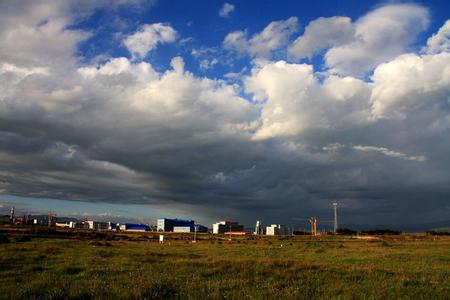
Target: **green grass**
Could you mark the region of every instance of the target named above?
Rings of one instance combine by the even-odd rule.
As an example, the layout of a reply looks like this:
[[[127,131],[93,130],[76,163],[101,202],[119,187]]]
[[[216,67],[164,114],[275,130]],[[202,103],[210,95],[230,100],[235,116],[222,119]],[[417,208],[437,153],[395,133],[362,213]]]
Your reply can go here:
[[[151,234],[147,240],[139,241],[82,240],[61,238],[44,238],[18,239],[9,243],[0,244],[0,298],[49,299],[164,299],[177,298],[184,299],[225,298],[230,299],[278,299],[333,298],[446,299],[450,299],[450,238],[446,237],[403,236],[375,241],[363,241],[340,237],[313,238],[309,237],[293,237],[281,239],[267,237],[258,239],[241,237],[231,240],[203,236],[198,243],[193,244],[187,239],[168,239],[164,245],[159,245]]]

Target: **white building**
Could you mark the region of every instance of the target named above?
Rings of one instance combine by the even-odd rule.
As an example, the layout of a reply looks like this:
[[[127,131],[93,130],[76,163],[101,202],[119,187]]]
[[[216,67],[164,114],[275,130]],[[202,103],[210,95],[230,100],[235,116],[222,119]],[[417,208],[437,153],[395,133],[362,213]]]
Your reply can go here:
[[[273,224],[271,225],[266,227],[266,235],[287,235],[288,233],[288,229],[286,226],[279,224]]]
[[[173,232],[184,233],[188,233],[193,232],[193,227],[187,226],[177,226],[173,227]]]
[[[84,228],[89,229],[108,229],[108,223],[106,222],[99,222],[91,220],[87,220],[83,222]]]
[[[57,227],[64,228],[80,228],[81,226],[81,224],[77,222],[72,221],[69,221],[65,222],[56,222],[55,225]]]

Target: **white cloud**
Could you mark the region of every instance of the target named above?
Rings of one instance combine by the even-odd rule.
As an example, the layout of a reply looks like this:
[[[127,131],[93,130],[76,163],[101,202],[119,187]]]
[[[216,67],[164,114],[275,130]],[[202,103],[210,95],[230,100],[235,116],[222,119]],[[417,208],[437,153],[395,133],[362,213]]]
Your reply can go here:
[[[215,129],[221,131],[240,127],[240,124],[253,121],[254,114],[253,109],[249,103],[243,99],[237,96],[237,90],[223,82],[213,80],[205,78],[201,79],[197,78],[190,73],[184,71],[184,60],[180,57],[174,57],[171,62],[172,70],[165,72],[158,81],[149,82],[146,86],[130,97],[131,102],[133,107],[161,121],[170,119],[188,124],[198,123],[202,126],[219,126]]]
[[[253,100],[262,103],[261,127],[255,134],[254,139],[263,139],[280,136],[293,136],[312,129],[325,129],[333,127],[346,127],[361,123],[368,122],[370,114],[370,108],[368,100],[370,93],[370,86],[358,79],[349,77],[342,78],[334,76],[328,78],[321,84],[315,76],[311,65],[301,64],[290,64],[283,61],[270,63],[263,66],[253,68],[251,76],[246,77],[244,81],[246,92],[253,94]]]
[[[133,56],[135,58],[142,58],[150,51],[157,47],[158,44],[163,43],[170,43],[175,41],[177,37],[177,32],[170,26],[166,24],[160,23],[155,23],[153,24],[148,24],[141,26],[139,30],[135,33],[131,35],[124,39],[124,43],[127,48]]]
[[[66,69],[76,63],[74,57],[75,51],[75,47],[79,42],[88,38],[91,34],[80,30],[68,29],[69,25],[76,16],[68,11],[69,2],[59,1],[36,1],[28,2],[24,1],[10,2],[0,2],[0,57],[3,63],[13,65],[17,68],[33,69],[38,68],[45,68],[62,66]]]
[[[272,22],[259,33],[255,34],[249,39],[247,37],[247,33],[244,31],[236,31],[228,34],[223,41],[223,45],[225,49],[235,51],[241,54],[247,54],[253,57],[269,58],[273,51],[280,49],[286,45],[291,35],[297,31],[297,25],[298,21],[296,17],[292,17],[285,20]]]
[[[427,9],[421,6],[413,4],[393,4],[383,6],[374,10],[352,23],[348,17],[319,18],[311,22],[306,28],[304,34],[289,46],[289,53],[293,58],[300,59],[306,57],[310,57],[320,50],[328,48],[324,57],[325,63],[331,73],[346,75],[360,76],[374,69],[378,64],[388,61],[405,52],[416,39],[417,35],[421,33],[429,26],[429,14]]]
[[[448,96],[450,92],[450,53],[445,52],[434,55],[426,55],[420,56],[416,54],[408,54],[402,55],[387,63],[382,64],[375,69],[372,79],[373,81],[373,91],[371,96],[372,110],[374,117],[379,118],[398,118],[402,119],[415,110],[420,109],[427,105],[430,107],[437,105],[443,105],[448,100]]]
[[[205,70],[204,71],[212,68],[219,63],[219,60],[215,58],[214,58],[210,60],[206,59],[201,60],[199,66],[201,70]]]
[[[310,58],[318,51],[322,49],[334,46],[338,46],[349,42],[354,36],[354,27],[349,17],[331,17],[329,18],[319,18],[310,22],[306,28],[304,34],[295,40],[289,47],[288,51],[291,56],[296,59],[306,58],[306,57]]]
[[[450,52],[450,20],[447,20],[444,25],[440,28],[438,32],[428,39],[427,43],[426,52],[430,54],[434,54],[442,52]]]
[[[159,75],[157,73],[152,67],[151,65],[145,62],[136,63],[131,63],[127,58],[123,57],[109,59],[105,64],[101,65],[95,66],[82,67],[77,70],[83,77],[89,79],[100,75],[107,76],[111,76],[126,75],[135,76],[137,80],[145,82],[157,79]]]
[[[346,44],[334,47],[327,51],[325,58],[327,66],[334,72],[341,74],[349,74],[360,75],[374,68],[379,64],[389,60],[405,52],[407,48],[416,38],[418,34],[422,32],[428,27],[429,21],[429,17],[428,10],[423,7],[412,4],[400,4],[396,5],[388,5],[377,9],[357,20],[355,24],[355,31],[354,40]]]
[[[374,152],[382,154],[386,156],[407,160],[420,162],[424,162],[427,160],[425,156],[419,155],[421,156],[410,156],[405,154],[401,152],[391,150],[384,147],[367,146],[357,145],[352,147],[354,148],[352,149],[363,152]]]
[[[16,76],[20,79],[22,79],[25,77],[32,75],[49,75],[49,71],[48,68],[44,67],[34,67],[30,68],[22,67],[18,67],[15,65],[8,63],[2,63],[4,64],[0,66],[0,75],[10,73]]]
[[[222,7],[219,11],[219,16],[224,18],[229,17],[230,13],[234,11],[235,10],[235,6],[229,3],[224,3]]]

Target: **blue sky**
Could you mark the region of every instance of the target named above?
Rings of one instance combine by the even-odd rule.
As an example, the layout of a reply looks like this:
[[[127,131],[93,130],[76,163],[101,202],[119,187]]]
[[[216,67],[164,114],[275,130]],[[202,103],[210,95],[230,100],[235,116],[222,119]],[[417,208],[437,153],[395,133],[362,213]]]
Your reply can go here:
[[[395,1],[328,1],[325,6],[321,3],[294,1],[286,1],[280,4],[276,1],[244,1],[240,3],[229,2],[235,7],[228,17],[219,17],[218,13],[225,2],[221,1],[155,1],[138,8],[123,6],[113,12],[99,8],[89,17],[73,27],[93,32],[93,36],[79,45],[80,55],[88,61],[99,55],[106,54],[114,57],[121,56],[130,57],[130,54],[117,37],[117,34],[124,35],[135,32],[142,24],[167,23],[178,31],[180,40],[189,39],[186,43],[178,44],[161,45],[146,56],[143,60],[151,62],[156,69],[162,71],[168,68],[171,58],[178,55],[183,56],[188,70],[204,75],[221,78],[227,72],[238,72],[249,64],[248,57],[238,59],[231,65],[225,65],[219,64],[215,67],[206,71],[199,69],[199,61],[190,55],[193,49],[206,48],[220,48],[225,36],[230,32],[238,30],[247,30],[250,35],[259,32],[271,22],[286,19],[293,16],[297,17],[299,21],[298,32],[291,39],[300,35],[309,22],[320,17],[346,16],[354,20],[376,8],[390,3],[415,3],[423,5],[429,9],[432,21],[429,27],[419,35],[416,42],[417,47],[421,47],[429,36],[440,28],[448,17],[447,11],[450,7],[447,1],[417,1],[413,2]],[[322,66],[320,56],[313,60],[316,69],[320,70]]]
[[[148,220],[163,216],[197,219],[206,224],[218,219],[238,219],[250,225],[258,218],[268,222],[290,222],[295,218],[316,215],[330,218],[333,201],[338,201],[349,223],[390,223],[441,220],[450,218],[449,185],[450,116],[449,112],[450,28],[448,1],[329,1],[325,3],[301,1],[114,1],[39,1],[5,1],[0,4],[0,124],[0,204],[5,213],[11,204],[24,212],[55,212],[60,215]]]

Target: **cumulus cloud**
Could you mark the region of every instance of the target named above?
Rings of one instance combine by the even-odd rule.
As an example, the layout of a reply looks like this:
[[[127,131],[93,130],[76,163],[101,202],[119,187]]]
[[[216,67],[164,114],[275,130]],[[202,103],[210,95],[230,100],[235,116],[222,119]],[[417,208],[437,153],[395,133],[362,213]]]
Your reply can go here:
[[[347,126],[367,122],[369,115],[369,106],[368,98],[370,94],[370,88],[368,84],[355,78],[349,77],[342,78],[333,76],[320,83],[313,72],[312,66],[305,64],[290,64],[283,61],[270,63],[261,67],[254,68],[251,76],[245,78],[245,85],[247,93],[252,93],[255,101],[262,102],[261,126],[253,138],[261,139],[279,136],[290,136],[298,134],[304,131],[321,128],[325,129],[340,126]]]
[[[222,7],[219,11],[219,16],[223,18],[229,17],[230,14],[235,10],[235,6],[229,3],[224,3]]]
[[[297,25],[298,21],[296,17],[292,17],[285,20],[277,21],[273,21],[268,25],[259,33],[255,34],[250,38],[247,37],[247,31],[237,31],[229,33],[225,38],[223,42],[224,48],[242,54],[246,54],[255,57],[269,58],[272,52],[286,45],[291,35],[297,31]]]
[[[289,52],[292,57],[299,59],[305,57],[310,57],[319,50],[329,48],[326,52],[324,58],[326,65],[332,73],[344,75],[356,75],[360,76],[373,69],[379,64],[387,61],[405,52],[416,39],[418,35],[427,29],[429,22],[429,14],[427,8],[414,4],[393,4],[383,6],[372,11],[352,23],[347,17],[320,18],[311,22],[306,29],[303,35],[298,38],[289,48]]]
[[[440,28],[438,32],[428,39],[427,43],[426,52],[430,54],[434,54],[442,52],[449,52],[450,50],[450,20],[447,20],[444,25]]]
[[[402,55],[391,61],[381,65],[376,68],[373,75],[373,80],[374,84],[373,91],[371,97],[373,117],[387,117],[404,118],[415,111],[425,108],[443,105],[448,101],[448,97],[450,90],[450,53],[444,52],[434,55],[428,55],[408,54]]]
[[[289,47],[288,52],[295,59],[310,58],[318,51],[325,48],[346,44],[354,38],[355,30],[350,18],[346,17],[332,17],[328,18],[319,18],[310,22],[309,24],[305,29],[303,35],[296,39]]]
[[[10,1],[0,3],[0,38],[2,42],[0,46],[0,56],[3,62],[6,62],[10,70],[14,68],[18,70],[22,69],[45,68],[52,66],[65,65],[66,67],[75,62],[74,55],[76,44],[88,38],[91,34],[78,30],[68,29],[68,26],[76,16],[68,13],[66,5],[60,1],[53,2],[47,1],[34,1],[30,3],[23,1],[16,1],[12,6]]]
[[[87,79],[94,78],[100,76],[109,77],[113,76],[130,77],[134,77],[138,80],[143,82],[147,82],[158,78],[159,74],[154,70],[150,64],[144,62],[136,63],[131,63],[127,58],[123,57],[115,58],[109,60],[104,64],[96,66],[92,66],[82,67],[78,68],[77,72],[82,75],[82,77]]]
[[[134,58],[143,58],[150,51],[157,47],[158,44],[165,43],[170,43],[175,41],[177,37],[177,32],[169,25],[161,23],[157,23],[153,24],[148,24],[141,26],[139,30],[125,38],[123,42]]]

